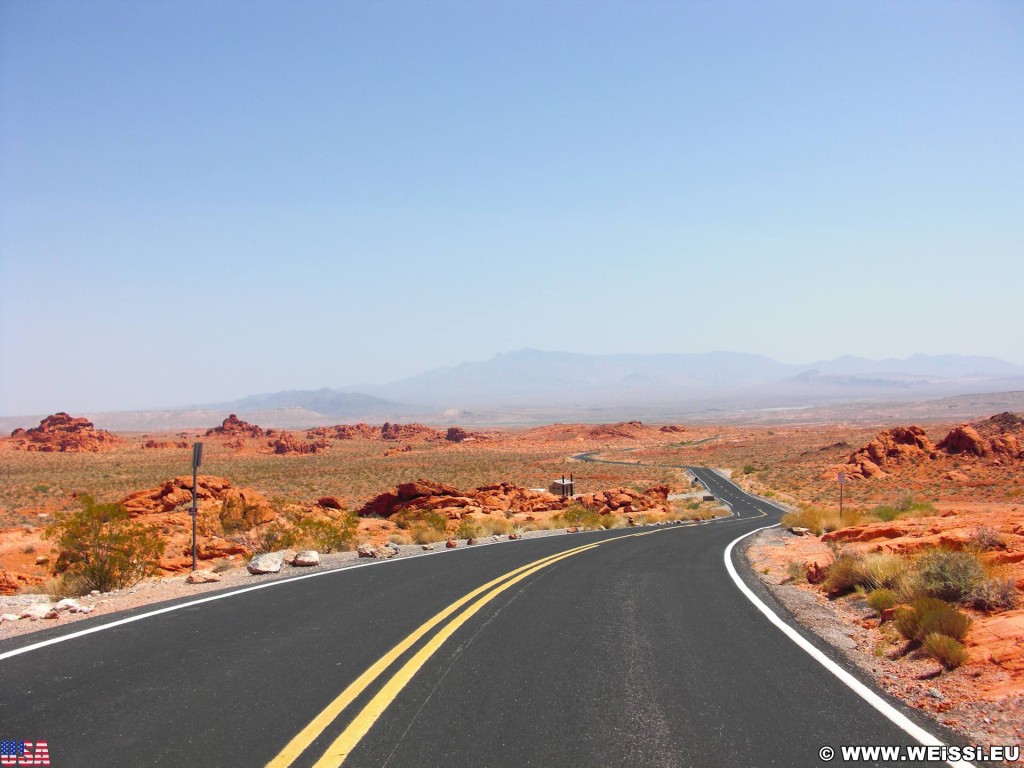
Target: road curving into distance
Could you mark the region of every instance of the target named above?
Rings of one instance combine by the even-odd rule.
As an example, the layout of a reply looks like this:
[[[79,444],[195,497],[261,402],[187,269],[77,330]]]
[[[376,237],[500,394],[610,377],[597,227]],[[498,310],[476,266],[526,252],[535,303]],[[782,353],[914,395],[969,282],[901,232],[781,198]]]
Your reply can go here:
[[[0,643],[0,721],[3,739],[47,740],[52,766],[414,766],[792,766],[843,765],[841,757],[823,763],[818,750],[849,745],[910,745],[918,741],[780,631],[734,582],[723,555],[737,538],[778,521],[780,510],[708,469],[690,468],[709,491],[732,506],[733,516],[698,524],[580,533],[474,547],[277,582],[273,586],[207,602],[178,601],[174,610],[87,634],[79,631],[112,623],[103,617]],[[735,550],[729,561],[762,601],[772,605]],[[11,655],[24,647],[74,634],[74,638]],[[806,639],[820,652],[831,655],[815,638]],[[915,712],[899,711],[922,726]]]

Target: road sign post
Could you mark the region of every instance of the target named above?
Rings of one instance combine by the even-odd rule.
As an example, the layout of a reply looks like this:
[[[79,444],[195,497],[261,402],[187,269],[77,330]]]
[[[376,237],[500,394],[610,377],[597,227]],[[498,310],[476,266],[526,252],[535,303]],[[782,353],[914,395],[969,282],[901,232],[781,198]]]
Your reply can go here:
[[[190,515],[192,519],[192,572],[196,571],[197,567],[197,470],[202,461],[203,445],[201,442],[193,443],[192,460],[192,472],[193,476],[192,491],[192,502],[190,510]]]
[[[846,472],[838,472],[837,479],[840,491],[839,508],[839,516],[842,520],[843,512],[843,493],[846,480]]]

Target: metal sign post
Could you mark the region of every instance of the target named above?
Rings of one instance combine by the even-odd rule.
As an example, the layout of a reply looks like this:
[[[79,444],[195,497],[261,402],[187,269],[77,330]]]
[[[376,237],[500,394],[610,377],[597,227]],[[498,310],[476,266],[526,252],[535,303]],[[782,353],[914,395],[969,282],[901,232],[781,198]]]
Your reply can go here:
[[[843,492],[846,481],[846,472],[839,472],[837,476],[840,492],[839,513],[840,519],[842,519],[843,513]]]
[[[197,469],[202,463],[203,444],[201,442],[193,443],[192,460],[192,472],[193,476],[192,491],[192,504],[189,513],[192,519],[192,572],[196,571],[197,567]]]

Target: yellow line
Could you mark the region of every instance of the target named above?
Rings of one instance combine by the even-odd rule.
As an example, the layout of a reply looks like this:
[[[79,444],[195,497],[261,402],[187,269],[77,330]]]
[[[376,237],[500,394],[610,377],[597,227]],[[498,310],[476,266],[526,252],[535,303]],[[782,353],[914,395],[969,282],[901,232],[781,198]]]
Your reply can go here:
[[[589,544],[532,562],[504,574],[470,592],[444,609],[418,628],[378,660],[352,683],[301,731],[267,764],[266,768],[287,768],[350,704],[400,656],[432,629],[476,596],[506,579],[530,569],[536,569],[552,561],[599,545]]]
[[[341,735],[333,742],[321,758],[314,764],[314,768],[335,768],[343,763],[348,755],[422,666],[441,646],[446,640],[485,605],[507,589],[538,571],[558,561],[598,546],[594,543],[547,559],[496,587],[475,602],[444,627],[393,676],[354,719]]]

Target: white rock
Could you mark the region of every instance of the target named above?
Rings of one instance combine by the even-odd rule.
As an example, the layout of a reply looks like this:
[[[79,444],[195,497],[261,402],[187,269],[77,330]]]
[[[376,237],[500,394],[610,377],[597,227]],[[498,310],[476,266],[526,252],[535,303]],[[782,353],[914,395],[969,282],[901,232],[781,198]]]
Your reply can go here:
[[[82,614],[87,614],[93,612],[95,606],[82,606],[78,612]]]
[[[99,590],[93,589],[89,594],[89,595],[94,597],[102,594]]]
[[[360,544],[357,548],[357,556],[361,558],[370,558],[374,557],[374,548],[369,544]]]
[[[81,605],[75,600],[71,598],[64,598],[54,605],[54,609],[58,612],[65,612],[76,613],[80,611]]]
[[[284,563],[285,555],[286,554],[282,551],[259,555],[253,558],[246,567],[250,573],[257,574],[276,573],[280,571]]]
[[[35,620],[43,618],[51,611],[51,606],[47,603],[36,603],[29,606],[22,611],[19,618],[27,618],[31,620]]]
[[[297,552],[291,565],[297,567],[308,567],[320,565],[320,552],[313,550],[308,550]]]
[[[18,614],[6,613],[1,615],[0,616],[0,620],[11,622],[12,621],[16,621],[21,618]]]
[[[435,548],[433,544],[423,544],[422,546],[422,550],[427,551],[433,551]]]

